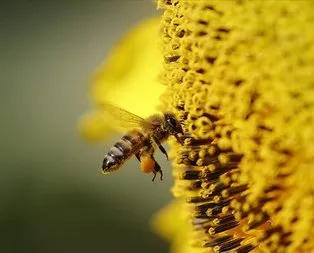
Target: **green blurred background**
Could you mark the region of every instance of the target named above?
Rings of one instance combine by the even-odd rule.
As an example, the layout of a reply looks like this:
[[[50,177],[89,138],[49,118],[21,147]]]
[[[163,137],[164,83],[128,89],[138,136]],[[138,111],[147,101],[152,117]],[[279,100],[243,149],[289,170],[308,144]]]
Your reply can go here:
[[[158,12],[151,0],[71,0],[42,0],[14,1],[1,2],[0,58],[1,80],[0,109],[1,113],[0,188],[0,253],[31,252],[76,252],[167,252],[169,246],[151,232],[149,223],[151,216],[167,203],[171,198],[169,191],[171,183],[170,163],[161,162],[165,172],[164,181],[151,182],[151,175],[144,175],[139,171],[137,162],[133,159],[118,173],[106,176],[101,176],[100,167],[105,152],[116,137],[103,144],[90,145],[80,138],[77,129],[77,121],[82,114],[90,109],[88,98],[88,81],[98,64],[102,62],[110,49],[121,36],[141,20]],[[164,157],[158,153],[157,157],[158,161],[164,161]]]

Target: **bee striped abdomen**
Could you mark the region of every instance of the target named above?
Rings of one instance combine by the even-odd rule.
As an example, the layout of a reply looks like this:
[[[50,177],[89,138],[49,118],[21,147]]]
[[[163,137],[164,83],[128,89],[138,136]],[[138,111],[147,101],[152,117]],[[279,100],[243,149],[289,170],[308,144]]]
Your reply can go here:
[[[145,138],[143,134],[140,132],[135,130],[123,136],[118,142],[113,145],[109,151],[105,156],[102,167],[104,173],[109,172],[119,169],[124,162],[130,158],[133,154],[137,153],[143,144]]]

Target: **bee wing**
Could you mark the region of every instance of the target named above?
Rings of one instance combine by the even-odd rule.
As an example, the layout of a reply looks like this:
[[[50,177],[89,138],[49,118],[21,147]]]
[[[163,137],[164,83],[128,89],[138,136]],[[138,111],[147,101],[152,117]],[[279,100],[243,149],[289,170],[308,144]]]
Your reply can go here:
[[[106,120],[116,128],[120,130],[121,130],[121,127],[124,131],[126,129],[130,129],[139,128],[141,124],[144,120],[143,118],[115,105],[106,103],[103,103],[99,105],[99,109],[104,112],[105,112],[106,116]]]

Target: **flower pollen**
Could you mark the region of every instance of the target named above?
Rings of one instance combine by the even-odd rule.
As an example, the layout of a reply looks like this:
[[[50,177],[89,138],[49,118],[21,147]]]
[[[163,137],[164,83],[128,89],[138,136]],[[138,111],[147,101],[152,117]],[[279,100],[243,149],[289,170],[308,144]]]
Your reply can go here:
[[[244,0],[216,1],[203,0],[195,1],[171,0],[158,0],[158,6],[164,10],[162,21],[163,31],[164,81],[168,88],[162,97],[164,111],[174,111],[184,127],[184,145],[171,141],[175,183],[172,191],[176,197],[185,199],[193,227],[190,242],[197,251],[246,253],[251,252],[311,252],[314,248],[314,200],[314,85],[313,77],[314,65],[314,1],[248,1]]]

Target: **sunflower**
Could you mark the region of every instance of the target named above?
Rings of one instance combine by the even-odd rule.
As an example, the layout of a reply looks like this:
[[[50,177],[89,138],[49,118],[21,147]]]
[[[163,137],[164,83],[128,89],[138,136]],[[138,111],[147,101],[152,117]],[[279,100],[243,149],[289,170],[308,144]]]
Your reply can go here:
[[[184,127],[183,146],[170,139],[172,164],[175,181],[172,191],[177,201],[154,218],[153,227],[174,242],[172,251],[176,253],[217,252],[292,252],[312,252],[314,248],[314,81],[314,1],[280,1],[274,0],[260,1],[238,0],[231,1],[189,0],[158,0],[158,7],[163,9],[160,31],[163,61],[163,69],[159,79],[164,85],[159,84],[162,90],[160,99],[156,94],[153,102],[160,101],[161,110],[174,112]],[[104,97],[104,91],[97,91],[98,97]]]

